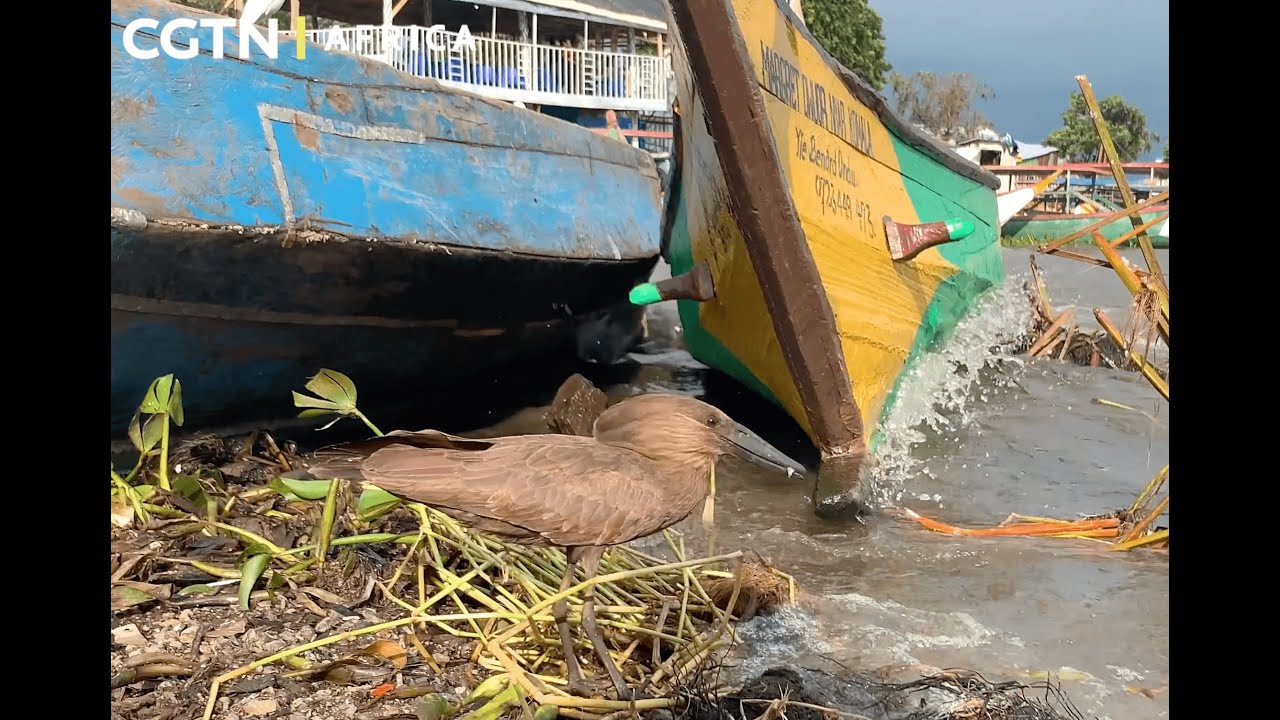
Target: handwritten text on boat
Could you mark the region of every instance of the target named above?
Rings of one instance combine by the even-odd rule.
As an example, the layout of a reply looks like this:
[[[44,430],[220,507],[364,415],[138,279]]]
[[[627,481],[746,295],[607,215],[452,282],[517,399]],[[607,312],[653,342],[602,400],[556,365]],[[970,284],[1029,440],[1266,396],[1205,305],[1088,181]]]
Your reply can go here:
[[[868,122],[833,93],[828,93],[825,87],[805,75],[793,64],[762,41],[761,46],[762,85],[766,91],[866,156],[872,155],[870,126]]]

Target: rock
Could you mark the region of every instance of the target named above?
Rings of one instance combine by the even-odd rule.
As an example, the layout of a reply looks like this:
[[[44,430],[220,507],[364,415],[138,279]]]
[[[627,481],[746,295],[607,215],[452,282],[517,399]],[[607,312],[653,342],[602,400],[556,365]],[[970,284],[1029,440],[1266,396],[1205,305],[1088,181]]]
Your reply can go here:
[[[250,716],[259,717],[274,714],[278,709],[278,702],[274,699],[263,699],[249,702],[244,704],[241,709],[244,713]]]
[[[147,644],[147,640],[142,634],[137,625],[132,623],[126,625],[120,626],[112,630],[113,641],[120,645],[143,646]]]

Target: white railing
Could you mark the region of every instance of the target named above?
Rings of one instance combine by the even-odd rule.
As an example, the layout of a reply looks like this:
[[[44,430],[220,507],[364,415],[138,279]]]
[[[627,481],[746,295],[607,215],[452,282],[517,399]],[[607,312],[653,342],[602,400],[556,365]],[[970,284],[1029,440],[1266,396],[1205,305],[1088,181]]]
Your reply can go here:
[[[458,33],[417,26],[364,25],[306,31],[307,41],[327,50],[343,50],[384,62],[412,75],[430,78],[486,96],[509,101],[588,108],[649,111],[669,110],[669,62],[664,58],[646,55],[609,53],[472,36],[461,40]]]

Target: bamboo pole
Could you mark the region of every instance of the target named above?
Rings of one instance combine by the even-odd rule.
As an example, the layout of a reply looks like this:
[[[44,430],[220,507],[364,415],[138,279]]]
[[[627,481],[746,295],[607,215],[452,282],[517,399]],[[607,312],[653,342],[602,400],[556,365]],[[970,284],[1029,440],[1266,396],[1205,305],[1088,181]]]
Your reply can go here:
[[[1058,332],[1074,318],[1074,308],[1067,308],[1054,319],[1052,323],[1036,342],[1028,349],[1027,354],[1033,357],[1046,350],[1050,345],[1050,341],[1054,339]]]
[[[1168,199],[1170,191],[1166,190],[1130,208],[1120,210],[1109,214],[1089,225],[1064,237],[1038,248],[1041,253],[1052,254],[1061,247],[1104,227],[1121,218],[1134,213]]]
[[[1144,232],[1153,226],[1168,219],[1170,214],[1166,213],[1142,224],[1140,228],[1129,231],[1110,243],[1113,248],[1119,248],[1125,242],[1133,238],[1140,230]]]
[[[1114,246],[1108,243],[1100,233],[1094,232],[1093,237],[1094,241],[1128,290],[1135,296],[1147,287],[1134,271],[1120,256]],[[1167,296],[1163,295],[1160,286],[1154,283],[1150,283],[1161,307],[1161,315],[1156,318],[1156,324],[1164,341],[1169,345],[1168,304]]]
[[[1101,309],[1095,308],[1094,314],[1099,323],[1119,348],[1127,354],[1131,361],[1137,365],[1142,373],[1165,400],[1169,401],[1169,387],[1167,382],[1161,377],[1154,367],[1142,356],[1128,346],[1120,332]]]
[[[1135,199],[1130,188],[1112,138],[1090,83],[1085,75],[1077,75],[1076,79],[1081,90],[1113,175],[1121,194],[1125,207],[1133,209],[1126,214],[1136,231],[1137,238],[1149,270],[1167,294],[1168,289],[1164,282],[1163,273],[1150,240],[1142,226],[1141,216],[1134,207]]]

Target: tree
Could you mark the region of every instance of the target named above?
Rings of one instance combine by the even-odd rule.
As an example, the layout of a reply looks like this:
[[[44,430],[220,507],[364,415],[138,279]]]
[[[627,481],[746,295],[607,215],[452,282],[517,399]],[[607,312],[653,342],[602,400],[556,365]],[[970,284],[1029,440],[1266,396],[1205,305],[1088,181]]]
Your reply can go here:
[[[1163,148],[1163,162],[1168,163],[1169,161],[1169,146],[1167,138]]]
[[[947,140],[960,139],[978,128],[989,124],[984,116],[972,106],[978,101],[995,98],[994,90],[985,84],[975,81],[967,72],[941,76],[928,72],[918,71],[909,76],[891,73],[890,80],[897,111],[910,122],[922,126],[933,134]]]
[[[876,89],[884,87],[886,75],[892,67],[886,60],[881,17],[867,4],[867,0],[803,0],[802,7],[805,21],[816,39],[833,57]]]
[[[1121,162],[1132,162],[1152,148],[1153,144],[1159,141],[1158,135],[1148,130],[1145,115],[1139,108],[1128,104],[1119,94],[1102,99],[1099,103],[1102,116],[1111,135]],[[1070,96],[1068,109],[1062,115],[1063,127],[1049,134],[1044,142],[1058,149],[1063,158],[1071,162],[1085,162],[1100,161],[1102,154],[1100,141],[1081,92],[1077,91]]]

